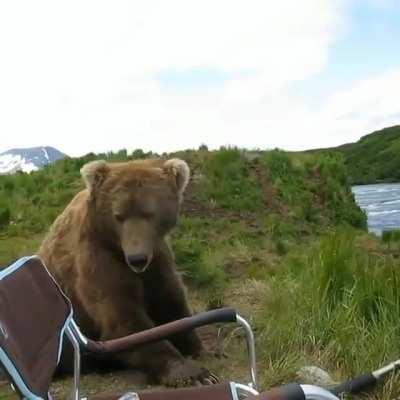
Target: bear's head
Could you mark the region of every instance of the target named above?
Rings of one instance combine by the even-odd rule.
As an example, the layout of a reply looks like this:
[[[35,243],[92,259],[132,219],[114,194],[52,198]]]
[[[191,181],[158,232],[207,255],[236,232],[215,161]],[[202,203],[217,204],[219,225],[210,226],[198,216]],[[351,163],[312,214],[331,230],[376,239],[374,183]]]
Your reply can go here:
[[[185,161],[178,159],[168,160],[146,160],[121,163],[108,163],[104,161],[94,161],[82,166],[81,173],[88,191],[88,216],[95,235],[102,243],[123,257],[127,265],[134,271],[138,273],[144,272],[151,263],[157,245],[176,224],[183,193],[189,181],[190,171]]]

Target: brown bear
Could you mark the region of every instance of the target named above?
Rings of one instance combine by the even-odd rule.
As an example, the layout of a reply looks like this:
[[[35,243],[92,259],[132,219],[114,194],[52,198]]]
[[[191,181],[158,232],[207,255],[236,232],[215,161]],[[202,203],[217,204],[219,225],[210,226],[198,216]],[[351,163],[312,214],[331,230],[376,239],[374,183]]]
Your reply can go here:
[[[182,281],[175,268],[173,255],[166,241],[166,236],[176,224],[183,194],[189,180],[190,171],[186,162],[178,159],[164,160],[147,160],[118,163],[107,163],[103,161],[93,161],[83,166],[81,173],[87,188],[77,194],[61,215],[57,218],[40,248],[39,255],[71,300],[74,307],[74,315],[84,333],[90,337],[102,340],[117,338],[191,315]],[[190,383],[211,383],[212,375],[186,356],[197,356],[202,350],[201,340],[194,331],[117,356],[130,367],[145,371],[152,378],[170,385]]]

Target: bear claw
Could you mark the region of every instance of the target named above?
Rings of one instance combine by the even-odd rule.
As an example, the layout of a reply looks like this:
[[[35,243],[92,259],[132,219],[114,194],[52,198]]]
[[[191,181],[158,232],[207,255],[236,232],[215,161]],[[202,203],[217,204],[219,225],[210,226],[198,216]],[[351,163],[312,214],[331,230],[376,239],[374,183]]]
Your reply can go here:
[[[163,377],[162,381],[165,385],[174,387],[178,387],[196,385],[212,385],[218,383],[219,381],[218,377],[214,374],[210,372],[206,369],[201,367],[195,362],[191,360],[186,360],[182,362],[175,362],[170,365],[169,371],[166,376]]]

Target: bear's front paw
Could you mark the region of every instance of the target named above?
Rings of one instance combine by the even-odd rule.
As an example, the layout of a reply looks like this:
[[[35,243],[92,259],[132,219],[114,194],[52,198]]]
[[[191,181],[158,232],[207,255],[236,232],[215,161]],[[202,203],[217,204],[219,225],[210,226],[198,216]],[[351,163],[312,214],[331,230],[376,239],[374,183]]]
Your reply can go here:
[[[219,380],[217,376],[211,373],[206,369],[201,367],[197,363],[189,359],[181,361],[175,361],[169,365],[168,372],[162,379],[163,384],[173,387],[178,387],[196,385],[210,385],[218,383]]]

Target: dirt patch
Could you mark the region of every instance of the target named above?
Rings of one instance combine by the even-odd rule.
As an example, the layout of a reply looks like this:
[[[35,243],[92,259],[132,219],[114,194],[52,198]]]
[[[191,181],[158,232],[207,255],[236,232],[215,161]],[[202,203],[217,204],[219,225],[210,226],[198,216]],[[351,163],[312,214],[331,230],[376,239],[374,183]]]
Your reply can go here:
[[[209,218],[228,219],[231,221],[253,221],[257,219],[257,214],[247,211],[235,211],[226,209],[219,207],[214,203],[210,203],[208,204],[198,199],[198,196],[196,196],[197,190],[195,184],[189,184],[188,188],[185,194],[185,198],[184,202],[182,206],[182,214],[192,217]]]
[[[278,189],[273,184],[268,170],[266,166],[262,165],[258,158],[254,158],[251,162],[249,160],[248,165],[250,173],[254,176],[259,183],[262,191],[263,196],[263,200],[267,208],[273,211],[284,215],[287,210],[279,197]]]
[[[258,213],[247,211],[234,211],[223,208],[212,202],[207,202],[200,200],[198,195],[200,188],[199,188],[202,177],[200,167],[192,164],[191,166],[192,172],[191,178],[187,189],[185,193],[185,198],[182,209],[182,214],[204,218],[226,218],[233,221],[253,221],[257,219]],[[274,185],[270,177],[268,169],[263,165],[257,157],[247,161],[247,165],[250,173],[259,184],[262,191],[264,205],[266,209],[276,212],[285,216],[288,211],[287,207],[281,201],[278,190]]]

